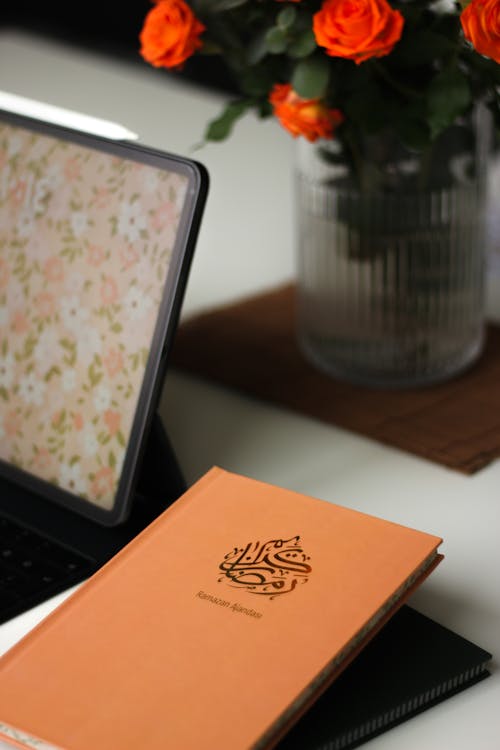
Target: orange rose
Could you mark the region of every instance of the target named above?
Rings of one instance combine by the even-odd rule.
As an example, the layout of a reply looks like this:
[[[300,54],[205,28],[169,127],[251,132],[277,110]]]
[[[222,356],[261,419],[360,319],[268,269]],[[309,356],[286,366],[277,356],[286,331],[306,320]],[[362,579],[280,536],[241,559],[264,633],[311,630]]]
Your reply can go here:
[[[156,67],[162,67],[173,68],[181,66],[203,44],[199,38],[205,27],[195,16],[190,8],[184,0],[160,0],[147,14],[140,36],[141,46],[140,52],[144,59]]]
[[[329,108],[319,99],[303,99],[294,92],[290,84],[275,84],[268,98],[274,109],[274,113],[281,125],[295,137],[300,135],[313,142],[320,138],[332,139],[336,126],[342,122],[343,117],[339,110]]]
[[[324,0],[322,7],[313,17],[313,29],[318,45],[325,48],[327,54],[334,57],[340,57],[353,60],[358,64],[372,57],[379,57],[389,54],[401,36],[404,23],[403,17],[399,11],[393,10],[386,0]]]
[[[490,58],[500,64],[500,0],[474,0],[462,11],[460,19],[465,38],[471,42],[477,52]]]

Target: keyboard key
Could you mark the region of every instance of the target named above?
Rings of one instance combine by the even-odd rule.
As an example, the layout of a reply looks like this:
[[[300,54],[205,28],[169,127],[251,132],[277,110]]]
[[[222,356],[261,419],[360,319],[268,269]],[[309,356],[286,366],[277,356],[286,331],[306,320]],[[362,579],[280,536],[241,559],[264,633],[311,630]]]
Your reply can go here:
[[[90,561],[66,548],[55,544],[45,539],[36,549],[36,553],[45,560],[50,562],[55,565],[63,568],[69,572],[73,572],[81,568],[87,567]]]
[[[0,623],[17,614],[90,575],[95,569],[95,563],[91,560],[8,519],[0,516]]]

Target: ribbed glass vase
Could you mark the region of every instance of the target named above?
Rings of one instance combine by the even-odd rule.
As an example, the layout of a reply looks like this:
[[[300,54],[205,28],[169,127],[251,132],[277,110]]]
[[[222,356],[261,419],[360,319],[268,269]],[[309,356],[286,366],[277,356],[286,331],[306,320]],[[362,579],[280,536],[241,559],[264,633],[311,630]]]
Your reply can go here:
[[[391,387],[418,386],[447,380],[472,364],[482,351],[484,339],[484,167],[478,170],[477,158],[486,161],[477,152],[471,165],[470,154],[454,147],[455,161],[447,164],[447,169],[426,164],[428,183],[421,186],[422,163],[414,157],[384,160],[383,184],[367,184],[379,166],[370,162],[367,181],[355,187],[349,173],[317,145],[300,143],[296,171],[296,206],[298,250],[298,339],[304,353],[316,366],[339,378],[362,384]],[[448,159],[444,151],[436,151],[434,159]]]

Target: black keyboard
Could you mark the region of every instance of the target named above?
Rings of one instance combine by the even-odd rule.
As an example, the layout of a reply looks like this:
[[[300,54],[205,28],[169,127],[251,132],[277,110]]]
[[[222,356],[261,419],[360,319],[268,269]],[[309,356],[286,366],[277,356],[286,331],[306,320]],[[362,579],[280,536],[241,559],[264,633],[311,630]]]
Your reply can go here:
[[[58,593],[81,581],[93,573],[97,567],[94,561],[46,537],[31,529],[26,528],[8,518],[0,516],[0,623],[4,622]]]

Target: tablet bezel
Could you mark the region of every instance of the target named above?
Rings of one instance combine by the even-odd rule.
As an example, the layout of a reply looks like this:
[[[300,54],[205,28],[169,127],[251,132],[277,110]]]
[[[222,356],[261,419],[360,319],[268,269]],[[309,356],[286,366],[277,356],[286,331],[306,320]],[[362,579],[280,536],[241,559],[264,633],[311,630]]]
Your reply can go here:
[[[169,353],[177,323],[208,190],[208,173],[204,166],[196,161],[129,141],[117,141],[9,112],[0,109],[0,121],[32,132],[62,140],[115,157],[181,174],[188,179],[185,201],[181,215],[146,365],[119,480],[112,508],[108,510],[0,459],[0,475],[55,503],[106,526],[115,525],[125,520],[130,512],[149,429],[159,401]]]

